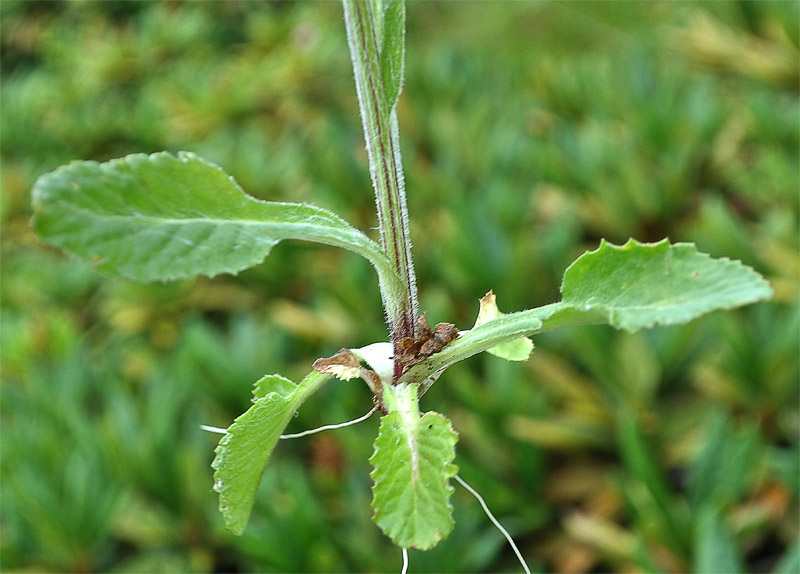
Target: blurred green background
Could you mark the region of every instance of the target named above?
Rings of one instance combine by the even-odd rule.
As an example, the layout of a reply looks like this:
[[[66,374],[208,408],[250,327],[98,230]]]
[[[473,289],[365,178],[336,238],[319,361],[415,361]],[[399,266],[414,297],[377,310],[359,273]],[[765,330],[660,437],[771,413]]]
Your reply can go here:
[[[510,364],[490,356],[479,356],[450,369],[423,399],[423,408],[446,413],[460,433],[457,464],[517,540],[533,569],[543,572],[798,572],[799,331],[798,168],[800,129],[797,2],[411,2],[408,7],[407,80],[398,108],[421,305],[431,319],[471,327],[482,295],[494,288],[502,311],[513,311],[556,301],[562,272],[575,257],[606,239],[695,241],[706,253],[743,260],[767,277],[776,290],[773,301],[634,336],[595,326],[539,336],[530,362]],[[200,431],[201,423],[225,427],[248,406],[251,386],[265,372],[301,378],[315,358],[386,338],[374,271],[350,253],[302,243],[281,243],[261,266],[235,276],[149,286],[111,279],[42,245],[29,231],[30,189],[37,176],[73,159],[104,160],[134,152],[192,150],[226,168],[250,194],[272,200],[313,201],[373,234],[376,222],[340,4],[333,2],[46,2],[4,0],[0,3],[2,200],[0,566],[4,571],[137,572],[398,572],[401,555],[371,522],[369,458],[378,421],[280,444],[264,479],[248,530],[240,539],[227,533],[218,514],[209,465],[218,436]],[[411,553],[411,572],[518,572],[516,560],[471,496],[458,486],[453,498],[456,529],[436,550]],[[292,431],[347,420],[368,410],[371,397],[362,384],[332,381],[299,412]]]

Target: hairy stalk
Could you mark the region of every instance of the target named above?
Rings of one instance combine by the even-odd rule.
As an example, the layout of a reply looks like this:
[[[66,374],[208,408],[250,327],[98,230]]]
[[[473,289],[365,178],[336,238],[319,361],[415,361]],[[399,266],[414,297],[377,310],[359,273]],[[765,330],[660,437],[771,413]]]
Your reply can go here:
[[[382,247],[394,265],[403,283],[403,292],[394,293],[392,300],[386,310],[395,348],[404,337],[413,337],[418,305],[408,226],[408,218],[399,143],[396,104],[402,82],[404,38],[404,3],[399,0],[343,0],[345,21],[373,186],[375,191],[379,227]],[[395,361],[395,381],[400,377],[402,365]]]

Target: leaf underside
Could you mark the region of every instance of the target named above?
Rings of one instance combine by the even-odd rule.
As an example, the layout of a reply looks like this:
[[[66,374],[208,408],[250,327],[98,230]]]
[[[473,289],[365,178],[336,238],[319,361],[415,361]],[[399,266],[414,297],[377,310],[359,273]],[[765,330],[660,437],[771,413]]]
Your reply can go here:
[[[487,349],[488,353],[509,361],[524,361],[528,359],[534,347],[533,343],[528,337],[522,337],[517,339],[503,343],[497,346]],[[496,297],[492,290],[490,291],[480,299],[480,307],[478,317],[476,318],[475,327],[479,326],[490,321],[498,319],[506,314],[499,311],[496,301]]]
[[[384,6],[377,8],[385,13],[378,17],[378,22],[382,22],[383,28],[380,40],[380,51],[381,69],[383,77],[384,93],[387,109],[392,109],[396,103],[402,88],[404,71],[405,33],[405,3],[394,0],[388,0]]]
[[[301,239],[341,246],[365,256],[377,267],[385,266],[379,246],[334,214],[311,205],[262,201],[245,194],[235,181],[217,166],[191,153],[181,152],[176,156],[162,152],[150,155],[135,154],[103,163],[88,161],[73,162],[39,178],[33,189],[33,229],[45,241],[90,262],[101,271],[141,281],[169,280],[224,273],[236,273],[261,262],[275,244],[284,239]]]
[[[253,506],[259,483],[269,459],[283,431],[302,402],[322,384],[329,376],[312,371],[299,385],[279,375],[267,375],[256,383],[253,390],[254,404],[234,421],[220,441],[215,451],[216,456],[212,463],[214,474],[214,490],[219,493],[219,505],[227,528],[239,536],[243,533]]]
[[[619,247],[602,240],[600,247],[579,257],[565,272],[562,284],[562,305],[570,306],[580,311],[603,314],[610,325],[629,331],[661,325],[683,324],[712,311],[737,307],[771,297],[772,290],[768,282],[755,271],[739,262],[725,258],[715,259],[706,254],[698,252],[694,244],[680,243],[671,245],[666,239],[657,243],[645,244],[632,240]]]

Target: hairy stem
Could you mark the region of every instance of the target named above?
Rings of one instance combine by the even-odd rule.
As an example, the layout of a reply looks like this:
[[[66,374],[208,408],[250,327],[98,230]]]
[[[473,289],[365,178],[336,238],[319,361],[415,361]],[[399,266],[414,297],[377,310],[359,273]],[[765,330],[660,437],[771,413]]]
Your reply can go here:
[[[396,103],[402,81],[404,10],[402,0],[343,0],[345,21],[373,186],[375,191],[379,227],[382,247],[395,266],[403,284],[401,292],[393,293],[386,310],[395,348],[404,337],[413,337],[418,305],[408,226],[408,218],[399,143]],[[402,366],[395,362],[395,380],[399,377]]]

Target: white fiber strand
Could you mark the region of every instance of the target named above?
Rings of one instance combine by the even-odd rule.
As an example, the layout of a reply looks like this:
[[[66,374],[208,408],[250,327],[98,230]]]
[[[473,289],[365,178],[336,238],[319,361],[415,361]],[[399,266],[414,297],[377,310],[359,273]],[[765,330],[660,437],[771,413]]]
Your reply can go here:
[[[338,429],[357,424],[367,419],[377,411],[377,405],[364,415],[360,417],[343,423],[327,425],[293,434],[280,435],[279,439],[289,439],[298,438],[324,431]]]
[[[478,492],[470,486],[459,476],[455,474],[454,479],[478,500],[485,513],[494,525],[504,536],[513,550],[521,564],[526,574],[530,574],[530,570],[516,545],[510,535],[507,531],[492,514],[484,500]]]
[[[342,423],[336,424],[326,425],[316,428],[293,434],[280,435],[279,439],[288,439],[297,438],[313,434],[327,430],[333,430],[357,424],[369,418],[377,409],[377,405],[364,415],[356,419]],[[208,425],[200,425],[201,430],[218,434],[227,434],[227,429],[225,429]]]

